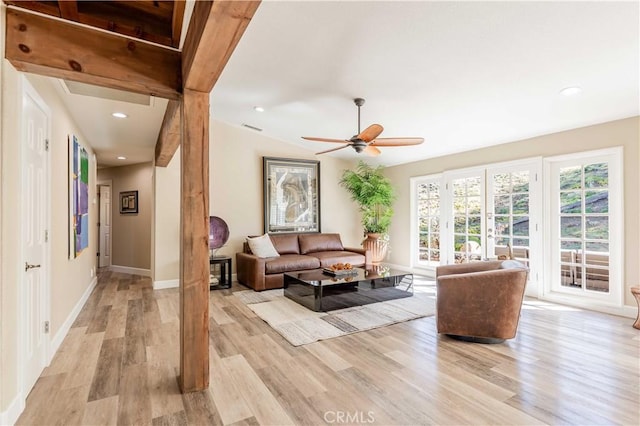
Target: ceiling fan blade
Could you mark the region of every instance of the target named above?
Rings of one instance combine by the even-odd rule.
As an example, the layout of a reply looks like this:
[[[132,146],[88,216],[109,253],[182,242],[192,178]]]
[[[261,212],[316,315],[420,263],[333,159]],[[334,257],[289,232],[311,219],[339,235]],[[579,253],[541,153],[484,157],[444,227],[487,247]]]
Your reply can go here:
[[[346,144],[340,147],[336,148],[335,148],[320,152],[319,152],[314,155],[318,155],[327,153],[339,150],[347,147],[351,145],[352,144]]]
[[[367,155],[375,157],[381,154],[381,151],[377,148],[374,146],[369,145],[363,150]]]
[[[340,143],[344,143],[349,141],[342,139],[341,139],[319,138],[315,137],[302,137],[303,139],[313,141],[325,142]]]
[[[364,130],[357,135],[357,138],[365,142],[369,142],[373,140],[379,136],[382,132],[384,130],[382,126],[378,124],[372,124]]]
[[[424,138],[410,137],[405,138],[378,138],[371,141],[370,145],[381,146],[399,146],[418,145],[424,142]]]

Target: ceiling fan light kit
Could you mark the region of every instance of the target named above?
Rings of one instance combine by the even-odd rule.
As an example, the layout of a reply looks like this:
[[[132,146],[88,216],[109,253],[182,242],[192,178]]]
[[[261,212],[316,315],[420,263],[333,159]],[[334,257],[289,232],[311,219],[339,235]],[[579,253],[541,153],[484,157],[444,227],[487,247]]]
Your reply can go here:
[[[313,141],[335,143],[344,143],[340,147],[331,149],[316,153],[318,155],[340,150],[350,146],[358,153],[364,153],[370,156],[376,156],[382,153],[377,147],[382,146],[386,147],[416,145],[420,144],[425,140],[422,138],[378,138],[384,129],[380,124],[373,124],[361,131],[361,122],[360,109],[365,102],[364,98],[355,98],[354,102],[358,109],[358,133],[349,139],[336,139],[313,137],[302,137],[303,139]]]

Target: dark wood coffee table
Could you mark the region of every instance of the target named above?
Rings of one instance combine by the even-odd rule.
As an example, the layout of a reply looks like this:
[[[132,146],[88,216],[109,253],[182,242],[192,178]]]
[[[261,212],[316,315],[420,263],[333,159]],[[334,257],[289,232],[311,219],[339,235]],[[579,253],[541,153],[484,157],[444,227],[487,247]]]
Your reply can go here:
[[[403,271],[396,270],[386,267],[380,266],[367,269],[355,268],[352,275],[335,276],[327,275],[322,269],[307,271],[290,272],[284,274],[284,296],[316,312],[322,312],[413,296],[413,274]]]

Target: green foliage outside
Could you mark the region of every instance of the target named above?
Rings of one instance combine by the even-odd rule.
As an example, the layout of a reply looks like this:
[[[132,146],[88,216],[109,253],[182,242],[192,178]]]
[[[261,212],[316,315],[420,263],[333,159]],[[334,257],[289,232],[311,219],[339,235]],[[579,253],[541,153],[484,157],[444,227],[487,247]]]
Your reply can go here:
[[[382,174],[383,166],[373,167],[360,160],[355,170],[345,170],[340,181],[340,185],[344,187],[351,195],[352,200],[358,204],[362,215],[362,223],[365,233],[378,233],[387,234],[393,214],[392,204],[395,198],[394,190],[389,179]]]

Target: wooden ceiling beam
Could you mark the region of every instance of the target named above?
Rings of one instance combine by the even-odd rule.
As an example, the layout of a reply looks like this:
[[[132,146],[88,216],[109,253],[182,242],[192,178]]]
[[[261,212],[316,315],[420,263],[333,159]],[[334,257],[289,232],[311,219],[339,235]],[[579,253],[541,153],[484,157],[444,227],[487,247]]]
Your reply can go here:
[[[6,43],[5,56],[19,71],[32,72],[52,77],[69,79],[75,81],[171,99],[179,99],[182,91],[181,70],[181,53],[135,40],[28,13],[15,9],[8,9],[6,15]]]
[[[73,1],[69,0],[70,1],[58,1],[58,4],[60,12],[60,17],[66,19],[74,21],[79,21],[78,6],[77,1]]]
[[[46,3],[35,1],[8,0],[3,0],[6,4],[26,9],[53,16],[60,17],[60,9],[54,2]]]
[[[261,1],[196,1],[183,48],[183,62],[182,67],[183,75],[189,75],[185,80],[184,88],[206,93],[210,93],[259,5]],[[155,149],[155,159],[156,165],[166,167],[170,161],[180,143],[180,133],[175,131],[175,126],[179,125],[180,119],[179,112],[171,111],[168,105]]]
[[[155,148],[155,166],[162,167],[167,167],[180,144],[181,135],[180,131],[181,115],[181,105],[180,101],[174,100],[169,100],[167,106],[158,138]]]
[[[171,36],[172,40],[172,47],[179,47],[185,10],[186,4],[186,0],[175,0],[174,5],[172,16],[172,24],[171,26],[172,32]]]
[[[184,88],[209,93],[217,81],[254,14],[260,4],[259,1],[199,1],[195,3],[183,50],[183,59],[182,68],[184,84]]]

